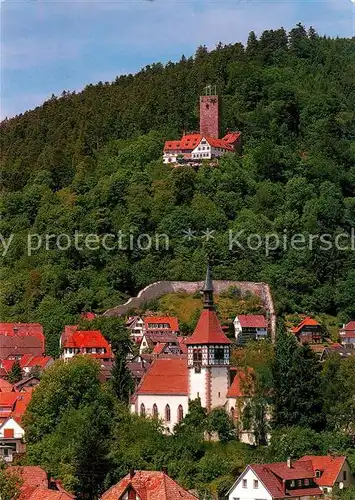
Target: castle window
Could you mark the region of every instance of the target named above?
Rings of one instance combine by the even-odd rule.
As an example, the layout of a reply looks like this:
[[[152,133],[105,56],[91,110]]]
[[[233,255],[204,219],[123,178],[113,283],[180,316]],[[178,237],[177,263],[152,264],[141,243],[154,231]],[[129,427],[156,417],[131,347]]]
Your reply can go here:
[[[235,410],[233,406],[230,410],[230,416],[232,421],[234,422],[235,418]]]
[[[152,410],[153,418],[158,418],[158,408],[156,404],[154,402]]]
[[[182,405],[179,405],[178,408],[178,413],[177,418],[178,416],[178,422],[181,422],[182,421],[184,416],[183,413],[183,409]]]
[[[165,408],[165,420],[166,422],[170,422],[171,420],[171,413],[170,406],[167,404]]]
[[[145,405],[142,403],[140,406],[140,416],[145,417]]]

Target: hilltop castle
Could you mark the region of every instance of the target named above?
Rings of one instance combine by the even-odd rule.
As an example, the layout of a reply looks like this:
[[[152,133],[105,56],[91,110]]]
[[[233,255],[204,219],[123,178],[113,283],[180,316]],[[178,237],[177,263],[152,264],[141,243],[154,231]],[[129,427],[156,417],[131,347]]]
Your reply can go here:
[[[233,152],[239,150],[241,142],[241,132],[228,132],[221,140],[219,137],[220,128],[219,105],[219,97],[216,93],[216,89],[209,85],[205,89],[204,95],[200,96],[200,132],[184,135],[180,140],[166,141],[164,146],[163,157],[163,162],[167,164],[183,164],[198,165],[203,160],[216,160],[224,154],[228,152]]]

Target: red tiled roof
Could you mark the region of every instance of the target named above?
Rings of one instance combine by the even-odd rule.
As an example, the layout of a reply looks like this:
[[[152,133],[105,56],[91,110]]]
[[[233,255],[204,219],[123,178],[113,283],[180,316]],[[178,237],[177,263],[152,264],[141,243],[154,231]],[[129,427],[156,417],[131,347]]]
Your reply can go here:
[[[178,395],[188,395],[188,380],[187,359],[177,358],[157,358],[151,365],[149,369],[143,378],[136,392],[138,394],[155,394]]]
[[[304,326],[320,326],[320,325],[315,319],[308,317],[307,317],[302,321],[297,325],[298,326],[292,328],[292,330],[294,333],[298,333]]]
[[[44,368],[49,362],[53,360],[53,358],[49,356],[33,356],[32,358],[23,365],[22,360],[21,361],[21,366],[26,367],[34,367],[38,366],[40,368]]]
[[[36,349],[37,345],[42,354],[45,350],[45,338],[42,325],[38,323],[0,323],[0,357],[7,358],[6,352],[8,355],[12,348],[22,349],[27,346],[32,349]],[[35,338],[38,342],[33,342]]]
[[[124,494],[131,488],[136,492],[142,500],[196,500],[197,497],[188,492],[166,474],[162,472],[154,471],[136,471],[132,479],[129,474],[122,479],[119,483],[113,486],[101,496],[101,500],[120,500]]]
[[[70,333],[67,330],[66,335],[66,339],[64,340],[63,347],[89,348],[104,348],[108,349],[109,345],[107,341],[99,330],[75,330]]]
[[[14,473],[21,478],[23,487],[29,487],[36,488],[39,486],[47,488],[48,484],[47,474],[41,467],[37,466],[10,466],[6,469],[9,474]]]
[[[162,343],[157,343],[154,347],[152,353],[155,354],[160,354],[164,349],[166,344]]]
[[[187,345],[198,344],[230,344],[231,342],[226,336],[221,327],[220,323],[214,310],[203,309],[195,329],[191,337],[187,338],[186,343]]]
[[[206,137],[206,139],[210,146],[217,148],[220,148],[225,149],[229,151],[233,151],[233,147],[229,144],[226,143],[223,139],[219,139],[210,137]]]
[[[315,478],[315,482],[320,486],[329,487],[333,487],[344,464],[346,457],[344,456],[304,456],[298,462],[307,461],[311,461],[314,471],[318,470],[321,472],[321,476]]]
[[[266,328],[267,326],[267,322],[264,316],[262,315],[238,315],[237,317],[239,320],[242,327],[257,328]]]
[[[241,132],[228,132],[222,139],[223,141],[229,144],[231,144],[237,141],[241,136]]]
[[[152,316],[148,316],[144,318],[144,320],[145,328],[149,330],[162,329],[177,331],[179,330],[178,320],[176,317],[172,317],[166,316],[168,317]],[[148,326],[151,324],[169,324],[169,328],[163,327],[164,326],[153,327]]]
[[[13,390],[13,385],[11,384],[7,381],[3,379],[0,379],[0,393],[5,393],[14,391]]]
[[[227,395],[227,397],[235,398],[240,397],[248,396],[244,391],[246,387],[244,387],[243,382],[244,382],[246,377],[246,373],[245,370],[241,369],[236,369],[236,374],[231,385],[228,390]],[[249,376],[253,371],[251,368],[247,368],[247,372]]]
[[[154,343],[152,344],[161,343],[167,343],[171,342],[173,343],[177,343],[177,334],[168,332],[162,329],[160,334],[157,330],[155,334],[151,329],[149,332],[145,333],[143,337],[145,338],[148,343]]]
[[[47,474],[40,466],[11,466],[6,469],[8,474],[14,474],[22,479],[22,484],[20,488],[20,494],[17,500],[72,500],[74,497],[61,488],[59,491],[48,489],[48,479]]]
[[[353,337],[354,334],[355,336],[355,321],[351,321],[345,325],[340,331],[340,335],[348,337]]]
[[[187,339],[186,337],[178,336],[178,338],[177,338],[182,354],[187,354],[187,347],[186,343]]]
[[[2,408],[1,415],[2,418],[11,416],[20,421],[31,399],[31,393],[9,392],[6,393],[0,392],[0,408]]]
[[[254,472],[274,499],[294,498],[300,496],[300,490],[286,490],[282,480],[303,479],[314,479],[314,475],[311,462],[309,460],[302,463],[298,462],[293,462],[290,469],[285,462],[266,464],[253,464],[249,466]],[[311,487],[302,489],[302,495],[322,495],[322,490],[318,487],[311,486]]]
[[[198,134],[190,134],[183,136],[179,142],[179,140],[171,141],[166,141],[164,147],[164,151],[175,150],[192,150],[200,143],[202,139],[202,135]]]

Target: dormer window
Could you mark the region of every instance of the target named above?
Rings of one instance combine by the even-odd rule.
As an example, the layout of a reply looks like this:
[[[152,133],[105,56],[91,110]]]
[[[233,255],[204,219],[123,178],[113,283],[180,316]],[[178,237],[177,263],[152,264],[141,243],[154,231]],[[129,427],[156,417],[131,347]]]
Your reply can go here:
[[[315,469],[315,476],[316,478],[320,478],[321,476],[321,471],[317,469],[316,471]]]

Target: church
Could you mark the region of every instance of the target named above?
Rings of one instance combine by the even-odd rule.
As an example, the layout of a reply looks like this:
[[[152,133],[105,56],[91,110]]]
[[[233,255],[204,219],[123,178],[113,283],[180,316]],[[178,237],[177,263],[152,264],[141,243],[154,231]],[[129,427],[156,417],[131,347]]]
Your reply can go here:
[[[148,371],[143,377],[132,399],[131,411],[142,416],[148,416],[161,419],[167,430],[172,432],[175,425],[182,420],[188,411],[189,400],[199,398],[202,406],[209,411],[217,407],[223,407],[235,419],[235,401],[240,395],[235,389],[238,384],[237,375],[230,386],[231,377],[230,356],[231,342],[223,331],[215,311],[213,293],[213,285],[210,268],[208,267],[203,292],[203,309],[193,334],[186,340],[187,354],[172,355],[155,359]]]

